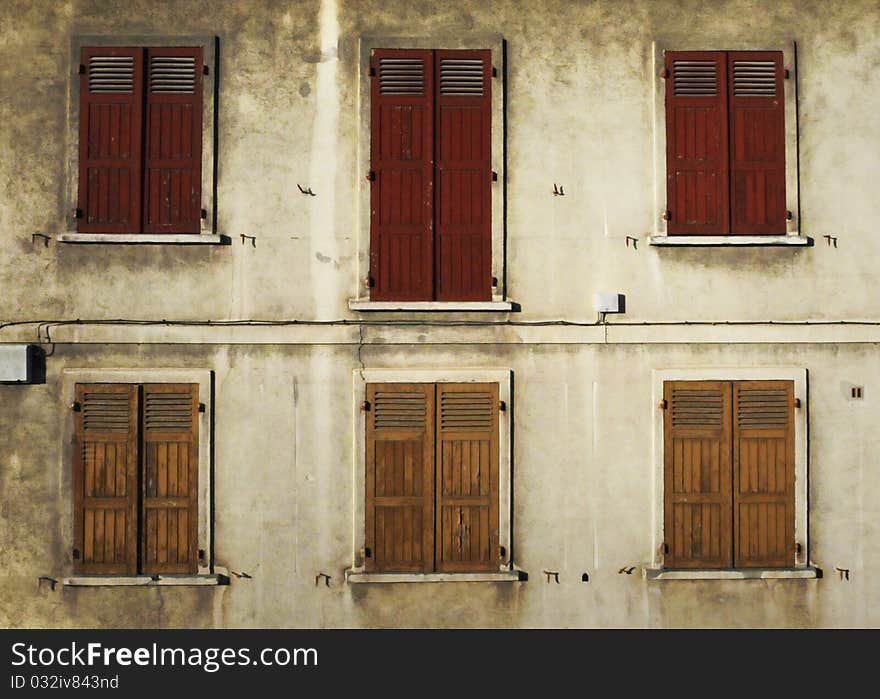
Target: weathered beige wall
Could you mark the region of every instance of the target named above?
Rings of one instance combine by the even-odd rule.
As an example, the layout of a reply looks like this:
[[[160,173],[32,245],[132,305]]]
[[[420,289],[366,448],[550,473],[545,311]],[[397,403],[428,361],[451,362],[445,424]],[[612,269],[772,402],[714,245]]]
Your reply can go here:
[[[354,319],[346,301],[357,294],[358,182],[357,39],[362,35],[500,34],[507,40],[508,293],[523,306],[520,320],[595,320],[592,298],[596,290],[627,293],[627,321],[726,320],[880,320],[880,299],[872,291],[878,252],[872,188],[880,175],[875,97],[880,89],[880,6],[866,2],[409,2],[32,2],[6,0],[0,14],[0,322],[92,318],[212,319]],[[531,575],[527,583],[350,586],[341,583],[352,556],[352,370],[358,366],[355,328],[242,330],[232,345],[222,331],[112,328],[57,328],[45,386],[0,386],[0,625],[27,626],[880,626],[879,477],[876,471],[878,405],[870,379],[879,373],[875,331],[831,330],[805,344],[785,344],[787,328],[766,342],[765,328],[743,326],[714,337],[714,344],[683,344],[677,329],[640,329],[624,344],[602,343],[605,330],[422,328],[369,327],[361,357],[369,367],[510,367],[516,374],[514,561]],[[651,558],[652,441],[651,369],[708,366],[799,366],[810,371],[810,558],[827,572],[822,580],[652,582],[616,573],[623,565],[642,565]],[[62,576],[69,562],[64,520],[71,508],[60,467],[71,436],[63,433],[60,376],[64,367],[189,367],[216,371],[216,563],[254,576],[217,589],[79,589],[38,587],[39,575]],[[220,37],[218,230],[234,238],[230,247],[32,245],[31,233],[64,231],[71,35],[162,35],[173,33]],[[651,41],[685,34],[703,38],[708,49],[756,37],[798,43],[801,232],[817,239],[812,249],[655,249],[644,241],[653,221]],[[35,341],[37,327],[0,328],[0,341]],[[849,382],[867,386],[863,402],[847,399]],[[333,575],[330,589],[313,585],[318,571]],[[543,569],[560,570],[560,585],[544,583]],[[851,581],[839,580],[833,567],[851,568]],[[256,247],[239,244],[240,233],[257,236]],[[565,198],[550,195],[554,181],[565,185]],[[312,187],[318,197],[302,197],[295,184]],[[625,247],[626,234],[640,237],[638,250]],[[838,248],[825,246],[823,234],[838,236]]]
[[[880,485],[873,458],[880,444],[876,431],[877,394],[868,388],[863,401],[853,401],[844,387],[880,373],[875,345],[832,346],[512,346],[484,347],[466,353],[444,346],[365,347],[363,356],[368,367],[510,367],[515,373],[514,554],[516,565],[530,574],[528,582],[371,585],[343,584],[352,556],[352,476],[354,467],[351,377],[357,353],[353,346],[299,347],[123,347],[57,346],[46,386],[4,387],[0,431],[3,437],[0,503],[4,524],[0,546],[0,623],[12,626],[617,626],[880,626],[880,592],[874,582],[880,571],[876,542]],[[651,562],[653,481],[651,369],[683,366],[802,366],[810,371],[810,558],[827,573],[819,580],[737,581],[650,581],[617,573],[621,567]],[[123,589],[39,588],[39,575],[58,577],[70,570],[69,544],[61,534],[71,506],[60,465],[71,435],[61,434],[60,371],[66,367],[212,367],[216,372],[215,516],[217,564],[252,575],[223,588]],[[560,571],[560,584],[547,584],[541,570]],[[332,575],[331,588],[314,585],[319,571]],[[833,568],[850,568],[851,580],[840,580]]]

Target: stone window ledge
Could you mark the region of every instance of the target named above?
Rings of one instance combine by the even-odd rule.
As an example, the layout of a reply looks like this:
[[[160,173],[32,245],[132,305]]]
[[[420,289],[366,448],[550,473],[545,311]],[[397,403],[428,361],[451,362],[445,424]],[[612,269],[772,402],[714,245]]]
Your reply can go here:
[[[519,309],[515,303],[508,301],[463,301],[459,302],[435,301],[371,301],[367,299],[349,299],[349,310],[363,312],[386,311],[469,311],[479,312],[483,311],[508,312]]]
[[[107,576],[95,575],[65,577],[60,580],[62,585],[72,587],[102,587],[125,586],[209,586],[228,585],[230,581],[228,573],[225,569],[215,568],[215,572],[211,574],[177,575],[168,574],[164,575]]]
[[[793,235],[657,235],[648,237],[649,244],[653,246],[787,246],[813,246],[813,239],[807,236]]]
[[[184,245],[229,245],[231,241],[230,237],[225,235],[202,234],[129,234],[91,233],[83,233],[69,232],[56,235],[58,242],[65,243],[92,244],[161,244]]]
[[[382,584],[389,583],[431,583],[454,582],[516,582],[526,580],[528,575],[521,571],[506,571],[471,573],[369,573],[357,571],[346,571],[346,581],[353,584],[376,583]]]
[[[798,568],[761,568],[739,569],[704,570],[697,569],[689,570],[679,569],[645,568],[645,578],[649,580],[722,580],[767,579],[815,579],[823,577],[821,569],[813,566]]]

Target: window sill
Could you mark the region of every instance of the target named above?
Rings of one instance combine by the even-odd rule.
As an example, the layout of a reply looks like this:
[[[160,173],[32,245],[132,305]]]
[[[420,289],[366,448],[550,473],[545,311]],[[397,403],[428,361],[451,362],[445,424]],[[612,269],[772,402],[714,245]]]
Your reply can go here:
[[[649,580],[729,580],[758,579],[816,579],[822,577],[821,569],[813,566],[808,566],[803,568],[771,568],[704,570],[697,569],[689,570],[679,569],[673,570],[658,568],[645,568],[645,578]]]
[[[526,580],[528,575],[520,571],[513,570],[509,571],[470,573],[372,573],[346,571],[346,581],[353,584],[376,583],[431,583],[454,582],[516,582]]]
[[[90,244],[163,244],[186,245],[228,245],[232,243],[230,237],[225,235],[203,234],[123,234],[101,233],[81,233],[72,232],[57,234],[58,242],[67,243]]]
[[[803,246],[813,246],[813,239],[807,236],[793,235],[667,235],[665,236],[648,236],[648,243],[653,246]]]
[[[459,302],[435,301],[371,301],[367,299],[349,299],[349,309],[353,311],[365,312],[384,311],[456,311],[495,312],[508,312],[519,309],[515,303],[507,301],[463,301]]]
[[[154,578],[148,575],[126,576],[72,576],[61,579],[62,585],[70,587],[103,587],[126,586],[208,586],[229,585],[230,577],[224,572],[217,572],[212,574],[178,575],[159,575]]]

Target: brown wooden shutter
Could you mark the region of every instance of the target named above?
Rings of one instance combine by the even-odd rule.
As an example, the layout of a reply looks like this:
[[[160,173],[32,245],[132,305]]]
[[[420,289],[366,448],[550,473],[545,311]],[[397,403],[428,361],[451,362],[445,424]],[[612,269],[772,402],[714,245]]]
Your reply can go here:
[[[733,458],[734,490],[733,494],[735,545],[734,559],[736,567],[778,567],[794,565],[794,395],[792,381],[752,381],[734,383],[734,425]]]
[[[785,184],[785,137],[783,85],[784,72],[781,52],[735,52],[728,55],[729,75],[728,79],[730,114],[731,208],[732,234],[782,234],[786,233]]]
[[[144,210],[144,231],[152,233],[199,233],[201,213],[202,99],[202,48],[150,48],[147,53],[146,130],[145,139]]]
[[[664,396],[667,407],[664,416],[664,535],[668,549],[663,565],[672,568],[723,568],[732,566],[731,523],[731,388],[730,382],[694,381],[664,382]]]
[[[498,409],[499,397],[497,384],[437,384],[438,429],[437,433],[436,482],[437,501],[436,516],[436,558],[438,571],[468,571],[497,569],[499,564],[499,467],[498,462],[499,440]]]
[[[442,50],[435,53],[436,89],[436,191],[435,223],[437,232],[436,255],[436,298],[442,301],[491,301],[491,189],[492,185],[491,150],[491,52],[487,50]]]
[[[198,384],[145,384],[143,388],[144,403],[142,425],[144,475],[143,482],[143,573],[196,573],[198,564]]]
[[[137,386],[120,384],[76,384],[76,399],[80,410],[75,415],[73,468],[74,508],[74,567],[79,574],[135,574],[137,570],[138,487]]]
[[[143,48],[84,48],[81,55],[84,68],[80,84],[79,204],[82,214],[78,221],[79,232],[128,233],[139,232],[141,224],[141,187],[143,72]]]
[[[727,97],[726,80],[726,54],[722,52],[677,51],[665,53],[667,77],[666,84],[667,187],[667,208],[671,214],[667,227],[669,234],[725,234],[729,232]]]
[[[428,572],[433,570],[434,540],[434,413],[435,389],[433,384],[367,384],[367,400],[370,406],[366,431],[366,463],[365,544],[370,553],[366,560],[367,570]]]
[[[432,300],[434,283],[433,193],[433,115],[434,93],[433,52],[429,50],[398,50],[382,49],[373,51],[372,66],[375,74],[371,82],[371,249],[370,267],[374,285],[370,295],[373,300]]]

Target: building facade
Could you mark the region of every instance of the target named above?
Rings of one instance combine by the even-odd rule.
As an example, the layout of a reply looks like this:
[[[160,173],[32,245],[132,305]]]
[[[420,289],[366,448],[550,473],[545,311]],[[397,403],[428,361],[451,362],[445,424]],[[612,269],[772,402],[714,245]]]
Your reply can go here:
[[[880,8],[873,2],[356,2],[6,2],[0,10],[0,236],[1,342],[6,382],[0,386],[0,623],[12,627],[843,627],[880,625],[880,554],[874,542],[880,489],[875,463],[880,299],[870,291],[879,250],[870,220],[871,185],[880,175],[878,120]],[[36,350],[36,375],[15,374],[17,362]]]

